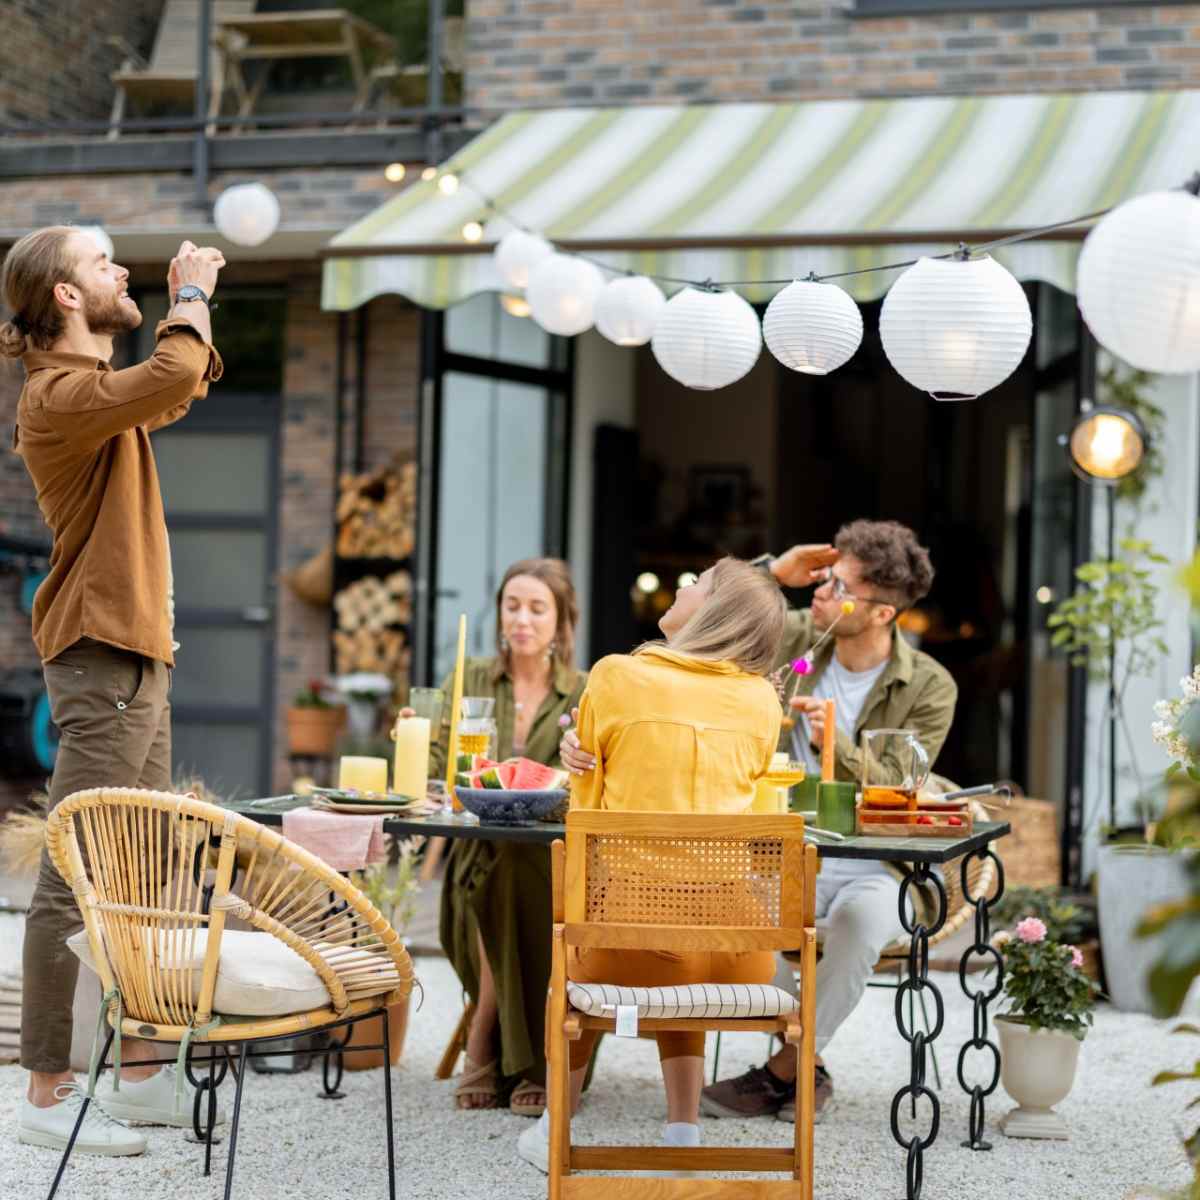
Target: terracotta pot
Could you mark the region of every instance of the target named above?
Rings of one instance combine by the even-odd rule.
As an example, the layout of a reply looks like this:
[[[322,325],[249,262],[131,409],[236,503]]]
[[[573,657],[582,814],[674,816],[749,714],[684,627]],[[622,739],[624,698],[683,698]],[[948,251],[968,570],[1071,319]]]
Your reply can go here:
[[[1000,1015],[996,1020],[1001,1052],[1001,1082],[1006,1091],[1019,1105],[1000,1120],[1000,1128],[1009,1137],[1067,1139],[1070,1135],[1065,1120],[1052,1108],[1068,1095],[1073,1085],[1081,1042],[1070,1034],[1058,1031],[1034,1030],[1020,1022]]]
[[[391,1065],[395,1066],[400,1060],[407,1032],[411,995],[402,1002],[389,1006],[387,1013],[390,1041]],[[383,1038],[382,1017],[358,1022],[352,1027],[348,1045],[382,1045]],[[384,1055],[381,1049],[345,1054],[344,1059],[345,1068],[349,1071],[372,1069],[382,1066]]]
[[[339,736],[346,723],[346,711],[344,706],[326,707],[290,707],[287,711],[287,725],[289,752],[295,755],[332,756]]]

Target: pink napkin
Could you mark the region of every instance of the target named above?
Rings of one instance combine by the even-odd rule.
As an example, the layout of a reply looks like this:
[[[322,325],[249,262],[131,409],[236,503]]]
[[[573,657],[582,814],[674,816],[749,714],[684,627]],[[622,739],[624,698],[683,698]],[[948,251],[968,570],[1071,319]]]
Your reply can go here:
[[[299,807],[283,814],[283,833],[286,838],[321,858],[328,866],[339,871],[357,870],[386,859],[386,850],[383,831],[383,816],[346,814]]]

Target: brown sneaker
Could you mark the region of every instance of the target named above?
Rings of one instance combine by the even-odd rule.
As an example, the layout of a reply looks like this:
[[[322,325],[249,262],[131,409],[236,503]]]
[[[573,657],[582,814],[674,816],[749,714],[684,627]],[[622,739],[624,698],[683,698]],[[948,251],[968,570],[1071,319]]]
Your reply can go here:
[[[817,1065],[815,1069],[814,1112],[814,1124],[819,1124],[832,1108],[833,1088],[831,1076],[823,1066]],[[776,1114],[779,1120],[795,1122],[795,1098],[793,1090],[792,1096],[779,1109]]]
[[[764,1067],[755,1067],[740,1076],[721,1081],[704,1088],[701,1094],[700,1111],[707,1116],[721,1118],[753,1118],[777,1114],[784,1103],[792,1103],[794,1096],[794,1085],[780,1080]]]

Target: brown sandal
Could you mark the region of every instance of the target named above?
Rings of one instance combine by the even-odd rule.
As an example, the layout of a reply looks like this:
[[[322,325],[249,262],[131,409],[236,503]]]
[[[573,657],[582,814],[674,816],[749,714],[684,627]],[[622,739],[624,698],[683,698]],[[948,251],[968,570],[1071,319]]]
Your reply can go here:
[[[546,1092],[545,1087],[529,1080],[524,1080],[515,1087],[510,1096],[509,1107],[511,1112],[524,1116],[535,1118],[540,1117],[546,1108]]]
[[[476,1065],[469,1057],[464,1055],[464,1068],[454,1092],[455,1107],[460,1110],[490,1109],[498,1107],[497,1094],[497,1065],[495,1060],[483,1066]],[[469,1096],[474,1102],[470,1103],[465,1102]]]

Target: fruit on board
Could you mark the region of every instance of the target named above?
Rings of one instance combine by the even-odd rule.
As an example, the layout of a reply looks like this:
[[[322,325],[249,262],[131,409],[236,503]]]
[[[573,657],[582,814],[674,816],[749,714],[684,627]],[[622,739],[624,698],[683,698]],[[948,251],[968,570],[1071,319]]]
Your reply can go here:
[[[934,818],[928,814],[919,814],[916,819],[916,823],[924,825],[934,825]]]

